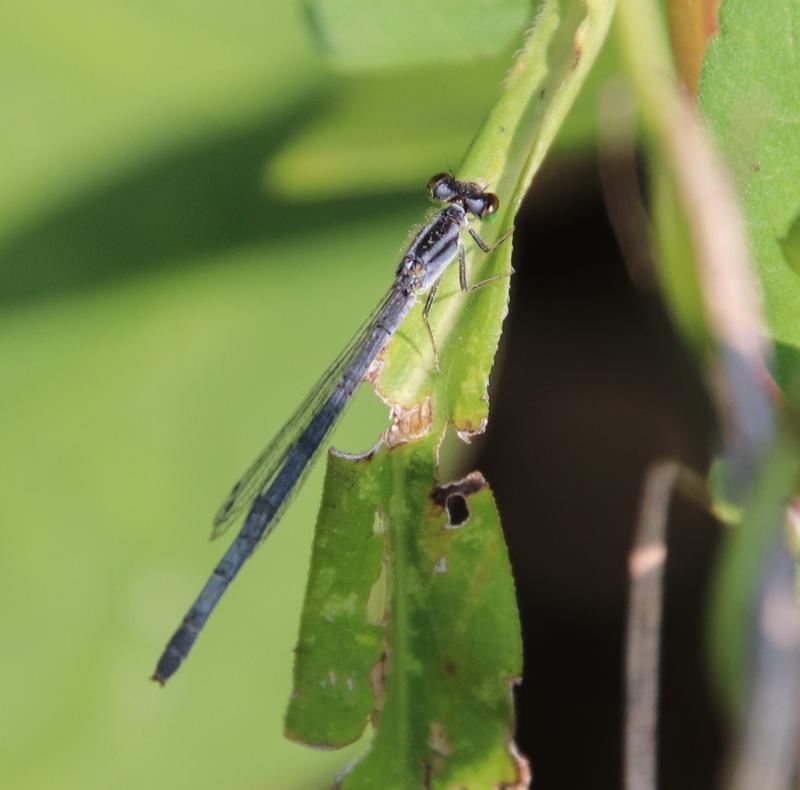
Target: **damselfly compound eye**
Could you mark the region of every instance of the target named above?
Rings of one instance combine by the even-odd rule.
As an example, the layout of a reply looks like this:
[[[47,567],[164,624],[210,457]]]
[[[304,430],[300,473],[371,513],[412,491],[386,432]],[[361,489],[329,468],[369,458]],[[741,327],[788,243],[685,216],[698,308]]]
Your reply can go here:
[[[452,199],[455,195],[455,188],[456,180],[448,173],[439,173],[431,178],[427,184],[427,188],[432,198],[438,201],[446,202]]]
[[[426,188],[429,192],[433,193],[439,183],[443,181],[450,180],[452,177],[447,173],[438,173],[430,178],[427,184]]]
[[[482,218],[487,217],[495,213],[499,206],[499,199],[496,194],[488,192],[484,194],[484,207],[482,212],[478,216]]]
[[[465,197],[461,199],[465,208],[472,214],[478,218],[483,219],[496,212],[499,205],[499,199],[494,193],[481,193],[474,196]]]

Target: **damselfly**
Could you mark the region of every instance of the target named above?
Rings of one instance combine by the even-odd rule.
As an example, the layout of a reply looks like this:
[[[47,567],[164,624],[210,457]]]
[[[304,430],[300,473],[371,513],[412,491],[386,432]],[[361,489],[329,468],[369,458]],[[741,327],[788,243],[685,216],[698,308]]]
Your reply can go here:
[[[438,356],[428,318],[441,278],[451,262],[458,257],[461,290],[468,292],[506,276],[495,276],[471,285],[467,283],[466,259],[462,233],[465,229],[481,250],[488,254],[511,233],[504,235],[492,246],[487,245],[470,225],[469,216],[482,219],[497,211],[499,198],[476,183],[458,180],[450,174],[438,174],[429,181],[428,189],[432,199],[446,204],[415,236],[397,268],[393,285],[354,337],[324,374],[294,414],[234,486],[216,514],[214,522],[214,536],[221,534],[243,513],[247,513],[241,530],[214,570],[159,659],[153,679],[164,684],[186,658],[205,623],[229,585],[260,541],[272,530],[336,422],[350,401],[370,366],[394,334],[421,294],[428,293],[422,313],[433,347],[435,364],[438,371]]]

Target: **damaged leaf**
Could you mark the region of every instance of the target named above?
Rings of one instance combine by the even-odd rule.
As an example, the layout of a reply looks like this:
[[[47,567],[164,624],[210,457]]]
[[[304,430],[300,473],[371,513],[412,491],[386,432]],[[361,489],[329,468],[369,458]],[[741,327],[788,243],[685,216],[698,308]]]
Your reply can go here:
[[[484,123],[457,174],[488,186],[501,199],[498,213],[474,228],[491,244],[513,228],[514,217],[604,41],[614,6],[612,0],[549,0],[542,4],[524,47],[506,79],[502,95]],[[422,304],[417,305],[384,352],[384,365],[376,386],[386,402],[409,409],[430,396],[435,430],[441,433],[449,421],[464,440],[484,430],[488,414],[488,381],[508,304],[512,245],[509,238],[488,256],[470,242],[467,246],[467,279],[470,285],[495,276],[500,278],[469,294],[460,291],[458,267],[452,265],[444,277],[429,318],[436,339],[441,372],[435,374],[430,343],[421,315]]]
[[[487,787],[518,783],[522,764],[512,749],[513,719],[510,689],[522,670],[521,640],[509,563],[496,507],[485,481],[477,474],[441,490],[430,485],[436,474],[436,444],[431,437],[390,450],[385,446],[371,459],[354,460],[330,455],[295,670],[295,688],[286,719],[290,736],[318,745],[340,745],[357,739],[371,717],[376,731],[370,751],[340,779],[342,787]],[[371,588],[380,575],[382,561],[386,570],[387,616],[383,625],[372,625],[367,611]],[[453,524],[448,503],[458,500],[458,525]],[[376,515],[382,528],[373,530]]]
[[[331,453],[328,461],[324,491],[318,521],[294,667],[295,682],[284,728],[288,737],[327,747],[341,747],[356,740],[361,734],[373,707],[373,698],[368,676],[382,654],[383,628],[367,615],[371,591],[381,572],[385,550],[383,533],[375,527],[379,495],[381,464],[371,464],[366,458],[356,461]]]
[[[286,724],[291,737],[322,745],[352,742],[371,720],[374,735],[370,751],[340,778],[341,786],[354,788],[445,787],[485,788],[527,786],[527,762],[515,751],[510,687],[522,670],[520,631],[509,564],[493,496],[480,475],[472,474],[454,486],[440,487],[437,451],[449,424],[466,440],[484,429],[488,415],[488,381],[508,302],[511,244],[508,239],[488,255],[468,243],[468,284],[494,278],[482,288],[466,294],[459,290],[457,264],[445,274],[430,316],[441,369],[436,373],[431,345],[418,303],[369,375],[377,392],[391,407],[392,425],[370,458],[352,459],[330,455],[295,670],[295,687]],[[614,5],[612,0],[545,0],[504,84],[501,97],[477,135],[457,175],[480,183],[499,195],[500,209],[493,222],[474,227],[490,245],[509,232],[520,204],[605,39]],[[340,673],[346,664],[352,687],[372,689],[371,707],[340,686]],[[348,605],[334,613],[342,628],[325,619],[329,596]],[[385,619],[375,618],[375,588],[384,589]],[[332,549],[346,532],[344,555]],[[377,628],[382,629],[381,650],[373,641]],[[357,654],[353,662],[340,655],[352,650]],[[336,700],[347,707],[339,719]],[[371,529],[377,517],[383,530]]]

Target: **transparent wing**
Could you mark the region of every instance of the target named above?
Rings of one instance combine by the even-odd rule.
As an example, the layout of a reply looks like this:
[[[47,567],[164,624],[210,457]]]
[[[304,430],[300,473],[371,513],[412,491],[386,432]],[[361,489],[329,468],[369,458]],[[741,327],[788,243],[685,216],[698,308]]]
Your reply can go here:
[[[217,512],[213,524],[212,539],[222,535],[238,517],[249,509],[256,498],[268,488],[281,468],[288,454],[309,422],[328,399],[345,373],[362,352],[366,340],[374,331],[374,327],[386,310],[396,292],[392,288],[372,312],[343,350],[325,372],[295,412],[235,484]],[[380,349],[369,358],[361,360],[365,371]]]

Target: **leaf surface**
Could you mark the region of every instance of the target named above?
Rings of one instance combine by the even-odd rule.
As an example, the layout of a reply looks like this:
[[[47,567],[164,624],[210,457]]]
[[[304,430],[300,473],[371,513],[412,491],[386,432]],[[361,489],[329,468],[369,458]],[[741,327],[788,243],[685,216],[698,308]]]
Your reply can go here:
[[[526,0],[408,0],[401,3],[391,0],[310,0],[306,5],[309,21],[317,43],[330,57],[333,64],[342,68],[355,69],[401,66],[423,62],[460,62],[501,52],[511,44],[514,36],[520,32],[530,14],[530,3]]]
[[[295,672],[295,686],[287,717],[289,735],[320,745],[342,745],[358,738],[370,717],[377,724],[371,751],[342,779],[342,787],[494,787],[498,782],[517,783],[522,768],[511,749],[513,720],[509,688],[521,670],[521,645],[513,584],[498,513],[491,494],[479,474],[444,489],[430,486],[435,477],[436,447],[432,437],[357,461],[331,453],[318,525]]]
[[[793,237],[800,213],[800,22],[800,6],[791,0],[775,0],[759,5],[757,14],[745,0],[726,0],[719,13],[720,33],[710,42],[704,62],[700,86],[700,109],[734,175],[742,198],[752,249],[752,254],[764,291],[766,315],[777,352],[776,376],[788,395],[797,401],[796,383],[800,378],[800,276],[792,263]]]

